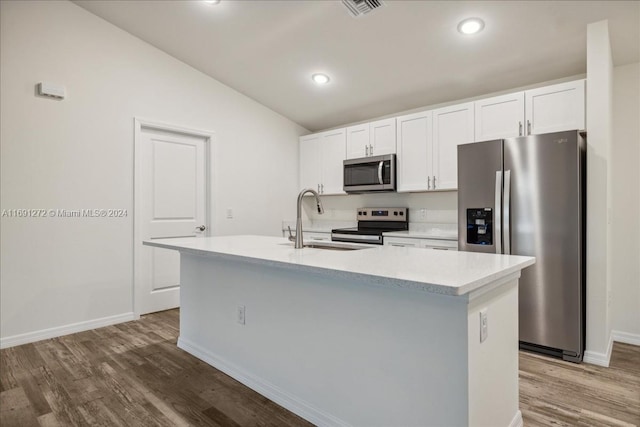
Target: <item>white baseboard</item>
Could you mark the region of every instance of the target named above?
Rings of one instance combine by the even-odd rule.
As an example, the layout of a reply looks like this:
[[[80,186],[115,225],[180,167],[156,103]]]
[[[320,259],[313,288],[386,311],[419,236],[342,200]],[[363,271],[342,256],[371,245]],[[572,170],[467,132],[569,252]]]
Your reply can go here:
[[[0,338],[0,349],[7,348],[66,335],[112,325],[129,321],[136,320],[140,317],[132,312],[117,315],[65,325],[7,337]]]
[[[612,350],[613,342],[613,334],[610,334],[608,347],[606,353],[603,353],[591,351],[585,351],[583,358],[583,362],[605,367],[609,367]]]
[[[524,423],[523,422],[522,413],[519,409],[510,423],[509,426],[510,427],[523,427]]]
[[[637,334],[619,331],[612,331],[613,341],[618,342],[639,346],[640,346],[640,334]]]
[[[322,411],[314,407],[307,402],[287,392],[263,379],[258,377],[227,361],[215,354],[179,336],[177,346],[182,349],[228,375],[276,403],[312,423],[321,427],[325,426],[350,427],[348,423]]]

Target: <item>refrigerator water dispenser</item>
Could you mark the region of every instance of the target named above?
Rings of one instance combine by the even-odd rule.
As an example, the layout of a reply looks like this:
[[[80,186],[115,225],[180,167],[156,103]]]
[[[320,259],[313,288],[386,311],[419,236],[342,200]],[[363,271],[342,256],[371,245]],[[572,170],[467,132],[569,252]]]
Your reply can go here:
[[[467,244],[489,245],[493,245],[493,213],[492,208],[474,208],[470,209],[467,209]]]

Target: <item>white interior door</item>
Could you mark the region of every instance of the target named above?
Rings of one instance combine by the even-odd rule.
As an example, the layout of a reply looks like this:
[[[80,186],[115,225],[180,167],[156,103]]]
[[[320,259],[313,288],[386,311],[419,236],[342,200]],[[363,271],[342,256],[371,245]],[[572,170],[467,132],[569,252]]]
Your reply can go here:
[[[202,237],[207,235],[207,137],[185,134],[141,126],[136,138],[136,163],[137,167],[136,176],[138,180],[136,199],[137,248],[136,275],[136,311],[141,314],[179,307],[180,259],[178,251],[143,246],[141,241],[168,238],[191,237]]]

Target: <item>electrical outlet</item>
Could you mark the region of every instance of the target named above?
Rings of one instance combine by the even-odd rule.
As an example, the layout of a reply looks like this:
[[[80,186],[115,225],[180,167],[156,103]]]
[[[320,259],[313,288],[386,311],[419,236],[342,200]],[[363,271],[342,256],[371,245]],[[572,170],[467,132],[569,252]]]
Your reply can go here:
[[[228,219],[232,219],[233,217],[233,209],[231,208],[227,208],[226,211],[226,218]]]
[[[245,325],[245,319],[246,307],[242,305],[239,305],[237,309],[237,323],[242,324],[240,325]]]
[[[421,209],[420,212],[421,219],[426,219],[427,215],[427,209]]]
[[[487,339],[488,335],[488,309],[486,308],[480,311],[480,341],[481,343],[485,341]]]

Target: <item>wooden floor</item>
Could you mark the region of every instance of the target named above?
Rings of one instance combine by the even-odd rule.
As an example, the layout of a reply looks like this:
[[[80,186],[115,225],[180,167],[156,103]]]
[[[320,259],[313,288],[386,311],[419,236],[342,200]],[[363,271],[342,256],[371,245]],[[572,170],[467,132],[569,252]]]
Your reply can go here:
[[[179,317],[177,309],[145,316],[140,320],[7,349],[0,351],[0,426],[79,426],[83,425],[126,426],[185,426],[190,425],[227,426],[309,426],[307,422],[176,347]],[[578,365],[525,353],[520,355],[520,402],[526,426],[640,426],[640,347],[615,343],[610,369],[584,364]]]

